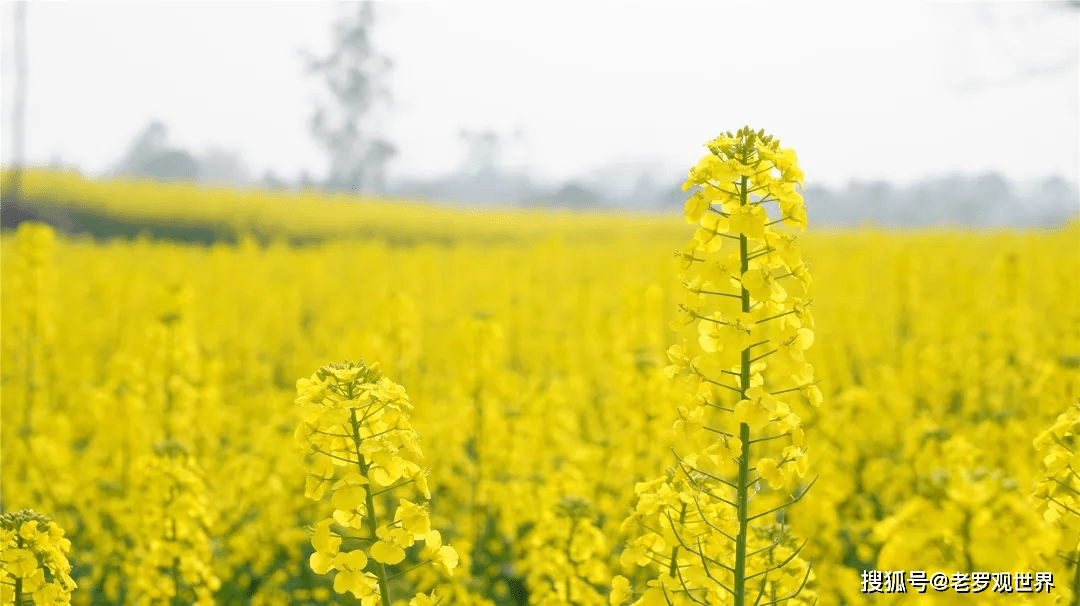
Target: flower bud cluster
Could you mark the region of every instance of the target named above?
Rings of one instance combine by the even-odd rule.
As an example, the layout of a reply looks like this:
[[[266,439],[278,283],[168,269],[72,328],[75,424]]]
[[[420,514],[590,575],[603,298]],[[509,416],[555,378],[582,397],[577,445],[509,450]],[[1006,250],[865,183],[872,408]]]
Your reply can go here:
[[[72,568],[67,559],[70,543],[59,526],[46,517],[31,510],[24,509],[0,515],[0,567],[0,605],[20,605],[32,600],[34,604],[69,604],[76,585],[70,574]]]

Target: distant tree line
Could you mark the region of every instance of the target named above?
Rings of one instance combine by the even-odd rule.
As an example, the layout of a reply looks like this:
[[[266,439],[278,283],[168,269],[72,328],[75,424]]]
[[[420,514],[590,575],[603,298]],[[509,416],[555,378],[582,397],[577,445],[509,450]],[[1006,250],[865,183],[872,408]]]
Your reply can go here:
[[[114,175],[142,177],[166,181],[183,181],[213,184],[241,186],[253,185],[254,180],[239,154],[215,147],[211,147],[203,153],[197,154],[175,146],[169,142],[167,126],[163,122],[155,120],[150,122],[136,137],[125,154],[115,165],[112,171]]]
[[[976,227],[1057,225],[1080,214],[1080,197],[1076,185],[1054,176],[1023,190],[996,172],[979,175],[950,175],[926,179],[901,187],[882,181],[854,181],[839,189],[810,184],[805,193],[810,220],[821,226],[850,226],[864,224],[900,227],[947,225]],[[659,175],[654,171],[604,168],[563,183],[542,183],[530,177],[523,169],[505,169],[499,163],[498,137],[489,132],[463,132],[464,159],[456,172],[443,178],[379,180],[378,194],[409,198],[421,198],[451,203],[665,212],[678,210],[685,200],[681,175]],[[237,186],[256,186],[272,189],[314,188],[329,191],[353,190],[337,180],[329,185],[304,172],[293,180],[268,172],[261,178],[254,178],[238,154],[213,147],[198,155],[169,144],[166,125],[153,121],[136,137],[125,156],[116,164],[114,174]]]
[[[997,172],[973,176],[956,174],[923,180],[900,188],[883,181],[854,182],[841,189],[811,186],[806,191],[807,206],[811,219],[820,225],[847,226],[867,223],[884,226],[907,227],[950,225],[981,228],[1014,226],[1035,227],[1061,224],[1080,214],[1080,199],[1076,184],[1070,184],[1060,177],[1047,178],[1024,192]]]

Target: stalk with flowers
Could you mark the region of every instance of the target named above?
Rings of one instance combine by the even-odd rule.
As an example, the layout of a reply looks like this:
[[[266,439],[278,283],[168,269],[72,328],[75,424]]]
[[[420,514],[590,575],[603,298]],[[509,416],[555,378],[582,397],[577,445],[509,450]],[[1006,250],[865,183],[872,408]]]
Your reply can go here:
[[[1045,520],[1060,530],[1060,540],[1056,546],[1057,554],[1065,563],[1071,574],[1065,584],[1072,594],[1070,606],[1080,606],[1080,401],[1064,412],[1035,438],[1033,445],[1042,458],[1042,466],[1046,475],[1036,485],[1035,496]]]
[[[132,580],[129,589],[132,601],[137,604],[173,604],[182,602],[206,606],[214,604],[214,594],[222,585],[212,568],[212,545],[208,530],[210,526],[204,473],[183,444],[176,441],[167,440],[156,445],[153,453],[138,460],[134,472],[135,493],[141,497],[132,503],[131,516],[135,526],[132,549],[126,565],[125,575]]]
[[[807,458],[801,419],[796,410],[804,404],[820,405],[821,395],[804,352],[813,342],[813,323],[807,295],[811,280],[794,235],[782,226],[806,228],[806,213],[798,187],[804,179],[793,152],[762,131],[745,128],[709,141],[707,154],[691,171],[684,189],[696,188],[686,204],[685,218],[699,227],[682,253],[686,296],[679,327],[697,325],[697,343],[669,348],[669,376],[685,375],[695,396],[678,410],[679,451],[674,452],[675,463],[662,478],[636,485],[637,501],[624,527],[636,533],[621,556],[624,566],[643,566],[647,586],[635,594],[624,576],[613,582],[612,603],[657,604],[747,604],[811,603],[815,596],[806,586],[812,575],[788,529],[786,511],[806,493]]]
[[[302,407],[304,419],[298,427],[295,437],[311,460],[304,493],[311,499],[320,500],[329,492],[334,513],[316,523],[311,543],[315,551],[310,557],[310,567],[318,575],[336,571],[333,587],[337,593],[351,592],[365,606],[391,606],[395,581],[406,572],[433,563],[450,575],[459,559],[454,548],[443,544],[440,532],[431,527],[426,501],[431,498],[418,435],[408,421],[412,406],[404,389],[383,376],[378,366],[347,362],[325,365],[310,378],[297,381],[297,403]],[[409,606],[427,606],[436,602],[434,594],[416,593]],[[411,567],[395,575],[389,568],[405,562],[411,550]],[[396,505],[389,498],[391,492],[412,493],[397,498]],[[439,580],[428,577],[423,584],[432,586]]]

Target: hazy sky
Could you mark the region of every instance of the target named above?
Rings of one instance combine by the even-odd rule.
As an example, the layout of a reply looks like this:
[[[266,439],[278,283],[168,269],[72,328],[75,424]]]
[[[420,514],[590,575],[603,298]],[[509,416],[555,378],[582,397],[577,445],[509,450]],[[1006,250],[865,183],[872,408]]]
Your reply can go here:
[[[772,132],[797,150],[809,181],[834,185],[853,179],[883,178],[901,182],[958,171],[969,175],[995,169],[1023,183],[1055,173],[1076,182],[1080,163],[1079,11],[1047,3],[893,2],[528,2],[451,0],[423,2],[381,2],[377,7],[376,44],[396,63],[390,84],[396,103],[383,128],[401,150],[390,175],[437,176],[456,170],[462,159],[461,128],[521,134],[506,154],[506,165],[526,166],[543,179],[565,179],[614,162],[649,162],[682,172],[700,156],[704,140],[746,124]],[[326,162],[306,129],[320,82],[304,75],[300,48],[320,53],[329,48],[331,25],[344,9],[341,4],[297,2],[30,2],[27,12],[29,71],[27,154],[32,162],[57,158],[96,174],[111,168],[150,119],[164,120],[174,143],[197,152],[211,145],[237,150],[258,175],[270,168],[291,179],[303,168],[321,176]],[[9,126],[11,2],[4,2],[4,133]]]

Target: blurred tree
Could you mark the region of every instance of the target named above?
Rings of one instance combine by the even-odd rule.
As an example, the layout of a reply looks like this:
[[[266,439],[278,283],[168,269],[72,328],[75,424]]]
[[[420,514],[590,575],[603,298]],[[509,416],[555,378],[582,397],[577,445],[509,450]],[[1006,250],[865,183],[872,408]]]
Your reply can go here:
[[[971,61],[981,57],[994,59],[985,63],[993,66],[993,70],[955,83],[958,89],[969,92],[1011,87],[1026,81],[1056,78],[1075,74],[1078,62],[1076,27],[1080,14],[1080,0],[1070,0],[1065,2],[1005,3],[973,3],[965,8],[971,11],[978,26],[967,34],[966,48],[960,60]]]
[[[468,177],[490,177],[497,171],[500,161],[502,146],[502,137],[492,129],[478,130],[461,129],[458,134],[466,149],[464,157],[458,173]]]
[[[162,153],[146,159],[142,164],[138,165],[136,174],[146,176],[165,181],[196,181],[199,171],[199,166],[191,154],[183,150],[170,149]]]
[[[260,183],[263,188],[275,191],[281,191],[289,189],[289,185],[287,181],[280,177],[274,170],[271,169],[264,172],[263,176]]]
[[[238,152],[211,145],[198,159],[198,181],[205,184],[243,186],[248,185],[252,179],[249,169]]]
[[[381,191],[385,186],[385,167],[396,153],[396,147],[378,135],[375,126],[377,109],[389,104],[390,98],[385,82],[391,66],[390,60],[377,52],[372,43],[372,31],[374,23],[374,9],[369,1],[349,5],[349,12],[335,25],[334,40],[330,53],[324,58],[308,57],[308,72],[323,77],[331,98],[317,108],[310,121],[313,136],[329,155],[330,166],[324,187],[334,190],[353,190],[359,192]]]
[[[167,149],[168,130],[165,124],[159,120],[151,120],[135,138],[125,156],[121,161],[119,170],[131,169],[135,165],[141,163],[145,158],[160,154]]]
[[[541,206],[581,210],[588,208],[601,208],[607,206],[608,202],[601,194],[578,182],[570,182],[537,202]]]
[[[298,179],[298,185],[300,189],[318,189],[318,183],[315,177],[314,178],[307,169],[303,169]]]
[[[162,121],[154,120],[149,123],[135,139],[124,157],[119,163],[115,171],[118,174],[150,177],[168,181],[195,181],[199,174],[199,164],[189,152],[168,146],[168,129]]]

